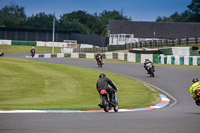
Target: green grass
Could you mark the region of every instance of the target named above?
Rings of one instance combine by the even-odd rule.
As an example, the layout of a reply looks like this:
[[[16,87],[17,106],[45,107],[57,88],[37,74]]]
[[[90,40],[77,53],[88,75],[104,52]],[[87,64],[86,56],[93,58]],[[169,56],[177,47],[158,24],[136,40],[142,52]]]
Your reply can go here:
[[[100,109],[97,105],[100,101],[99,95],[96,89],[96,81],[98,80],[98,76],[102,71],[95,70],[72,66],[40,62],[33,61],[6,57],[2,57],[0,60],[1,63],[0,68],[0,110],[28,109],[29,110],[35,109],[40,110],[87,110]],[[150,89],[145,85],[131,78],[108,72],[105,72],[110,79],[113,80],[119,89],[118,94],[118,99],[120,108],[131,108],[146,107],[154,104],[158,102],[159,98],[158,92],[154,90]]]
[[[29,53],[32,47],[33,46],[23,46],[11,45],[13,46],[5,45],[0,45],[0,51],[3,50],[5,51],[5,55],[7,53]],[[37,53],[52,53],[52,47],[43,47],[35,46],[36,52]],[[55,53],[59,53],[61,52],[61,48],[55,47],[54,46],[54,51]]]

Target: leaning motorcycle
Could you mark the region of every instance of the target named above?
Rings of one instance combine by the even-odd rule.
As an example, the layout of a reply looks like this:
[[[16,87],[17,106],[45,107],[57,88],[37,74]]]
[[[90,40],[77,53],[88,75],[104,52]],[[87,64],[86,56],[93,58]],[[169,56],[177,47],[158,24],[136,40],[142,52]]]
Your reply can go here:
[[[98,58],[97,63],[98,67],[102,67],[103,63],[101,58]]]
[[[147,63],[149,64],[146,64],[146,69],[148,73],[149,75],[150,73],[150,77],[154,77],[154,71],[155,71],[151,63]]]
[[[196,90],[195,92],[196,96],[195,101],[198,106],[200,106],[200,90]]]
[[[105,112],[109,112],[109,110],[115,110],[113,111],[118,112],[119,107],[118,104],[116,92],[115,90],[114,94],[115,92],[114,96],[115,94],[115,99],[112,99],[112,95],[108,93],[105,89],[104,89],[100,91],[100,93],[102,101],[102,105],[100,107],[104,109]]]

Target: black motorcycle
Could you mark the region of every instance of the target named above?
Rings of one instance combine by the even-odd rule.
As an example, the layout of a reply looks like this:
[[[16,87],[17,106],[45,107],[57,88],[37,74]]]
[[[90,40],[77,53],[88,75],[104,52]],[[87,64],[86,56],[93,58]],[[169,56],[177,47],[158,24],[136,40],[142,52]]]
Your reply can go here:
[[[146,64],[145,68],[147,72],[148,75],[149,73],[150,77],[154,77],[155,75],[154,74],[154,70],[155,72],[153,65],[151,63],[147,63],[149,64]]]
[[[105,112],[110,112],[108,111],[113,109],[115,112],[118,112],[119,107],[118,104],[116,92],[114,92],[115,94],[113,94],[114,95],[115,95],[115,99],[112,99],[112,95],[112,94],[111,94],[107,93],[107,92],[104,88],[103,91],[102,89],[100,93],[102,101],[102,105],[99,107],[103,108]]]

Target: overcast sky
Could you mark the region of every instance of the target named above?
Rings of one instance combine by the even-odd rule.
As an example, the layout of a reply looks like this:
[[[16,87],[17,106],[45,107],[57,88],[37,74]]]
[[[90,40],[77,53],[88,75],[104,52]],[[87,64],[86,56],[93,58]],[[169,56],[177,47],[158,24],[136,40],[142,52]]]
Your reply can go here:
[[[115,10],[119,11],[123,11],[123,14],[127,16],[132,18],[133,21],[155,21],[158,16],[162,16],[161,17],[165,16],[169,16],[175,12],[181,13],[189,8],[186,6],[190,4],[192,0],[0,0],[0,9],[6,5],[10,5],[10,2],[14,2],[21,7],[25,7],[25,11],[28,16],[41,12],[45,12],[47,14],[52,14],[55,12],[57,19],[61,15],[65,14],[66,13],[70,13],[73,11],[81,10],[86,11],[91,14],[94,14],[95,12],[100,13],[104,10],[110,11]]]

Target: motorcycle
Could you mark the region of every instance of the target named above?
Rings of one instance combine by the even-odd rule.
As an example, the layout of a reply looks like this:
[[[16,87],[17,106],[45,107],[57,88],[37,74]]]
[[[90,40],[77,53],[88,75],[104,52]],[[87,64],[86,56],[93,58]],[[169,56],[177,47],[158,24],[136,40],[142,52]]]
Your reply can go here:
[[[101,58],[98,58],[97,63],[98,67],[102,67],[103,63]]]
[[[196,93],[196,97],[195,101],[198,106],[200,106],[200,90],[196,90],[195,95]]]
[[[145,66],[148,73],[146,74],[150,74],[150,77],[154,77],[154,71],[155,71],[151,63],[147,63],[149,64],[145,64],[147,65]]]
[[[102,106],[99,106],[104,109],[105,112],[110,112],[108,111],[114,109],[115,112],[118,112],[119,108],[117,99],[116,90],[113,95],[115,95],[115,99],[112,99],[112,95],[108,93],[105,89],[104,89],[100,91],[100,95],[102,100]]]

